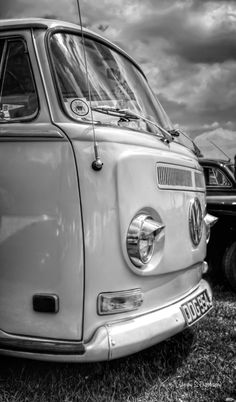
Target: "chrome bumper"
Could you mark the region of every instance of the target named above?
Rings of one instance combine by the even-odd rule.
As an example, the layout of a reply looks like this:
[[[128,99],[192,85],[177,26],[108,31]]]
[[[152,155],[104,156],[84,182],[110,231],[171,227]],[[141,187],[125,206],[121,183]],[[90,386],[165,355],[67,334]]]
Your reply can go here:
[[[88,362],[114,359],[129,355],[144,349],[162,341],[170,337],[186,328],[186,323],[180,308],[182,304],[193,298],[206,289],[212,300],[212,292],[210,286],[205,280],[201,280],[197,288],[196,288],[182,298],[172,304],[165,307],[132,319],[128,319],[109,324],[99,327],[92,338],[88,343],[68,341],[62,341],[38,338],[25,337],[13,335],[0,331],[0,353],[6,355],[42,360],[77,362]]]

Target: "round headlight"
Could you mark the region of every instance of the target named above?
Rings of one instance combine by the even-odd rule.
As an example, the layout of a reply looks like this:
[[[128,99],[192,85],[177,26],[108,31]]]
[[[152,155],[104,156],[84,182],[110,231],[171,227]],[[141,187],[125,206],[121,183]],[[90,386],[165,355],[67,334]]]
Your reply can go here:
[[[157,237],[160,232],[164,229],[164,225],[154,220],[152,217],[145,214],[140,214],[133,219],[129,227],[127,237],[127,249],[129,257],[133,264],[138,267],[141,267],[146,264],[150,261],[153,255],[155,243]]]

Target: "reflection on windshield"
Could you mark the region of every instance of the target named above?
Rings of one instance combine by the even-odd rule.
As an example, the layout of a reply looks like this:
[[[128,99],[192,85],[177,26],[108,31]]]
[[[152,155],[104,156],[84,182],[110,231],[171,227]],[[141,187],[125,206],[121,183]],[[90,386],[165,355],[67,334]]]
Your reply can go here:
[[[85,38],[85,46],[91,104],[94,111],[94,120],[98,121],[104,124],[126,125],[131,128],[135,128],[151,132],[157,132],[161,133],[156,127],[140,119],[126,120],[110,114],[102,114],[95,110],[97,108],[106,107],[118,109],[126,109],[143,116],[148,119],[168,129],[172,128],[170,121],[162,108],[151,91],[145,79],[136,66],[131,63],[126,57],[104,44],[93,39]],[[71,117],[78,119],[90,119],[90,111],[81,102],[89,104],[89,94],[85,69],[84,54],[81,37],[76,35],[63,33],[55,33],[50,40],[51,51],[60,92],[64,107]],[[75,106],[75,102],[77,102],[77,109],[71,105]]]

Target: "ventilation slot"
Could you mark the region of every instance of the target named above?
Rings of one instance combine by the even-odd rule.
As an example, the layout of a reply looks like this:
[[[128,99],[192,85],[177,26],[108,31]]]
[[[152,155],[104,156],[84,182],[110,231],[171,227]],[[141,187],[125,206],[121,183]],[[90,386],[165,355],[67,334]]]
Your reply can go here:
[[[192,174],[191,170],[187,170],[180,168],[165,166],[157,166],[157,172],[158,186],[161,188],[180,188],[193,189],[193,185]]]
[[[204,191],[205,187],[205,179],[203,174],[201,173],[195,172],[195,187],[198,189],[203,189]]]

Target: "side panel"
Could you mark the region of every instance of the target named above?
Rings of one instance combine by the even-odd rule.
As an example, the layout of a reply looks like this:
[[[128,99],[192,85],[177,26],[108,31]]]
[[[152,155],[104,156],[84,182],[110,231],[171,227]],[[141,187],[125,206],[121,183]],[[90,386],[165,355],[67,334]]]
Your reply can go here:
[[[83,242],[80,204],[77,175],[73,153],[69,142],[62,139],[16,138],[0,138],[0,292],[0,329],[10,333],[61,339],[82,339],[83,288]],[[33,295],[38,293],[55,294],[59,297],[59,313],[42,313],[33,311],[32,299]]]

